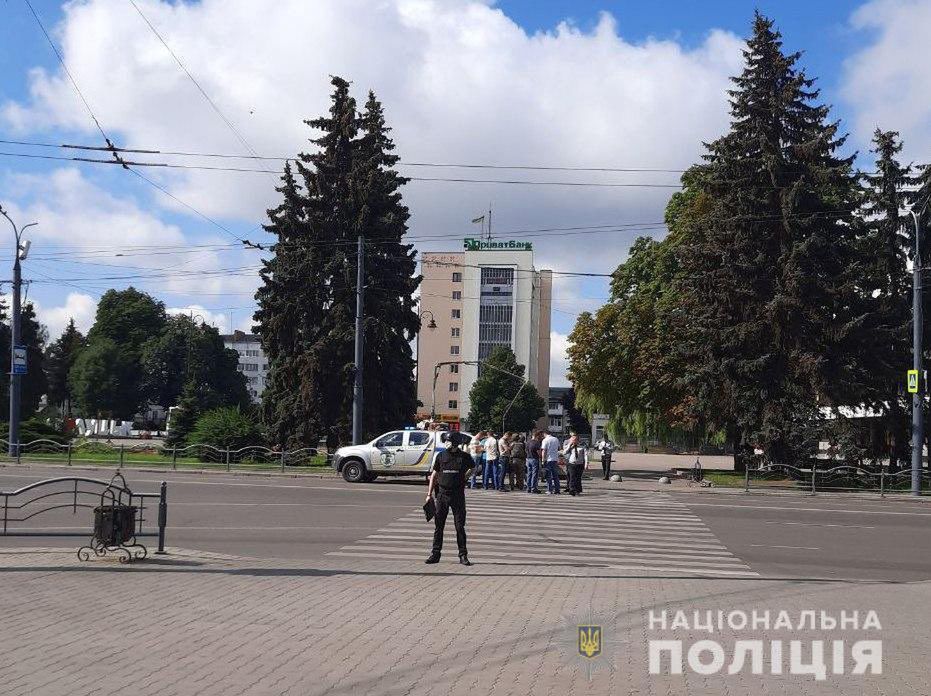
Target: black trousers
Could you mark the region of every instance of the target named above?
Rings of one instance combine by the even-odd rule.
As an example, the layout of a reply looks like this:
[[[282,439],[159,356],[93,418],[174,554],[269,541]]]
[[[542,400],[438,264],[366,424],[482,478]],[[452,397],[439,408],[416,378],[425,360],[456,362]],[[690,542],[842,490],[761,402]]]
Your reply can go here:
[[[611,474],[611,455],[606,455],[608,456],[603,455],[601,460],[604,478],[609,478]]]
[[[457,544],[460,557],[467,555],[465,525],[466,513],[464,489],[452,491],[446,491],[439,489],[436,495],[435,502],[436,508],[434,537],[432,550],[434,554],[441,554],[445,525],[449,511],[452,510],[456,532]]]
[[[569,492],[582,493],[582,479],[583,465],[579,464],[567,464],[566,468],[568,481],[567,484],[567,488]]]

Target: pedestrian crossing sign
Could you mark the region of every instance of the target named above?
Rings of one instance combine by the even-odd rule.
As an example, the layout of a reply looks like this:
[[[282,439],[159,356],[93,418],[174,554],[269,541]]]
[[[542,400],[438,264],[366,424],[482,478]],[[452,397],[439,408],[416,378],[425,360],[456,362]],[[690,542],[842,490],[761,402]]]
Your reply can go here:
[[[907,387],[908,393],[918,393],[919,389],[919,385],[918,370],[907,370]]]

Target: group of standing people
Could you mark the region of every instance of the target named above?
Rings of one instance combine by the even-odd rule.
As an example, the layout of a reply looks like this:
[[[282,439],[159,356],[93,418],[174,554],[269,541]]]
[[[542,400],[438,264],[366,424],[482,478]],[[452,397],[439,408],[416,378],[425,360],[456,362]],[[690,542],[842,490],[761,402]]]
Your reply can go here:
[[[456,432],[449,434],[448,447],[435,458],[430,476],[424,509],[428,520],[433,516],[435,526],[431,553],[424,563],[437,564],[441,557],[445,525],[449,512],[453,513],[460,565],[471,566],[467,551],[465,486],[468,473],[472,472],[470,488],[477,488],[477,471],[482,471],[482,488],[503,491],[525,490],[529,493],[541,493],[538,487],[541,462],[548,494],[561,495],[559,472],[560,461],[564,462],[567,472],[567,492],[571,495],[582,494],[582,474],[587,464],[587,451],[575,432],[561,445],[556,437],[536,430],[528,439],[522,434],[506,432],[500,438],[488,430],[478,433],[469,440],[467,435]],[[595,446],[601,452],[604,478],[609,479],[613,446],[604,439]],[[460,449],[468,441],[468,452]],[[506,474],[508,478],[507,488],[504,481]]]
[[[541,474],[546,483],[547,494],[558,495],[562,493],[559,472],[560,464],[565,465],[567,477],[566,491],[573,496],[582,494],[582,475],[587,463],[587,451],[575,432],[561,444],[557,438],[551,434],[538,430],[528,438],[523,434],[507,432],[499,437],[492,431],[482,431],[474,435],[469,442],[468,451],[473,461],[473,471],[469,488],[502,491],[524,491],[531,494],[541,494],[539,486]],[[481,486],[477,479],[481,471]]]

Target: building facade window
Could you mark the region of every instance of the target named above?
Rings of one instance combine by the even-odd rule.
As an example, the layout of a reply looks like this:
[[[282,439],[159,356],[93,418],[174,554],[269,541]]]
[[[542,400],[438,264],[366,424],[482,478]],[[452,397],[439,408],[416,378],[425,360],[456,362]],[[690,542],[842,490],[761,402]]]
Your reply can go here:
[[[450,349],[450,354],[453,355],[459,355],[460,350],[460,346],[451,346]]]
[[[455,400],[449,400],[448,403],[448,408],[451,409],[458,409],[458,402]]]
[[[457,364],[453,364],[449,366],[449,370],[451,374],[452,373],[458,374],[459,372],[459,365]]]
[[[449,391],[452,392],[458,392],[458,386],[459,386],[458,382],[450,382],[449,385]]]
[[[451,312],[451,318],[454,319],[461,319],[461,310],[459,309],[452,309]]]
[[[458,327],[452,327],[451,330],[451,337],[460,337],[460,328]]]
[[[553,428],[562,429],[562,416],[550,416],[550,426]]]
[[[462,282],[462,273],[460,272],[453,272],[452,277],[452,282]]]
[[[462,299],[462,295],[461,291],[452,291],[452,299],[455,300],[460,300]]]
[[[257,372],[260,366],[256,363],[243,363],[243,370],[247,372]]]
[[[512,342],[514,311],[514,269],[503,267],[482,267],[481,274],[479,316],[479,336],[478,357],[480,361],[487,359],[495,348],[501,346],[512,347]]]

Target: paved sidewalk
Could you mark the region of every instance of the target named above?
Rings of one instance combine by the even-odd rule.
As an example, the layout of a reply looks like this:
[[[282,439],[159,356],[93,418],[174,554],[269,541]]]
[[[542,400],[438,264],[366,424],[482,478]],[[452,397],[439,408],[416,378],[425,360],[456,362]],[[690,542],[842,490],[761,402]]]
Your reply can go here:
[[[173,549],[169,556],[127,567],[106,559],[79,563],[72,549],[0,552],[1,610],[4,630],[0,634],[0,679],[3,694],[53,696],[93,694],[331,694],[697,694],[928,694],[925,658],[931,631],[931,583],[894,584],[766,579],[658,578],[566,564],[539,567],[487,564],[464,568],[448,560],[433,568],[414,562],[338,559],[307,564],[264,561]],[[800,610],[876,609],[882,622],[885,653],[883,676],[839,676],[820,682],[809,676],[735,674],[731,676],[648,675],[646,641],[651,637],[719,640],[732,656],[734,640],[757,636],[729,630],[713,635],[693,630],[657,634],[648,630],[646,613],[651,609],[741,609]],[[591,677],[574,644],[579,621],[603,625],[604,653]],[[822,637],[804,631],[783,633],[783,638]]]

